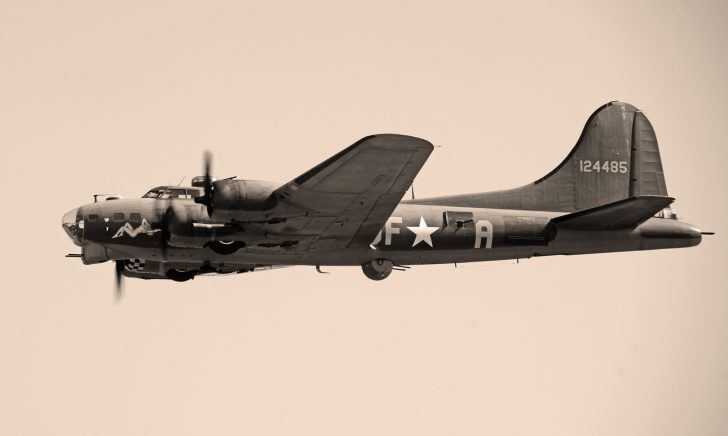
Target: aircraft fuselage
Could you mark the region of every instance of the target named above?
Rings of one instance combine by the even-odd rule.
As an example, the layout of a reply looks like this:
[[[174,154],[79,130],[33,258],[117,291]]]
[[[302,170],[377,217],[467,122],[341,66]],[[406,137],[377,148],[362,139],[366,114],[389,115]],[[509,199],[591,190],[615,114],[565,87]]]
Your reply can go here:
[[[276,243],[286,240],[285,231],[287,222],[271,224],[263,223],[241,224],[240,230],[225,230],[221,227],[209,231],[194,229],[185,239],[186,248],[169,243],[164,253],[161,248],[163,233],[159,228],[165,210],[158,204],[164,200],[144,199],[123,199],[83,205],[83,243],[98,248],[89,252],[96,254],[84,259],[89,263],[132,258],[165,261],[175,264],[313,265],[358,265],[376,258],[387,258],[397,265],[452,263],[527,258],[535,256],[584,254],[695,246],[701,242],[701,232],[691,225],[674,219],[651,218],[635,228],[607,230],[587,230],[563,228],[551,224],[551,220],[565,213],[560,212],[450,207],[417,204],[411,201],[400,204],[368,247],[334,247],[308,250],[307,246],[313,239],[300,238],[290,247],[282,247]],[[231,254],[221,255],[204,246],[210,240],[223,237],[227,240],[244,241],[247,246]],[[189,200],[168,200],[179,212],[175,215],[200,220],[206,215],[202,207]],[[178,228],[193,228],[190,223],[175,223]]]
[[[688,247],[700,244],[703,232],[679,220],[670,206],[675,199],[669,196],[656,137],[652,124],[640,110],[628,103],[610,102],[597,109],[587,121],[574,148],[556,168],[535,182],[511,189],[408,200],[402,200],[435,146],[423,139],[399,134],[368,135],[285,184],[232,178],[212,180],[210,153],[204,154],[204,176],[194,178],[190,187],[156,187],[139,199],[110,199],[78,208],[63,216],[63,227],[75,243],[83,248],[80,256],[86,264],[115,260],[117,277],[166,278],[183,281],[205,273],[245,272],[267,267],[294,265],[360,265],[367,278],[381,280],[396,270],[412,265],[516,259],[538,256],[567,255]]]

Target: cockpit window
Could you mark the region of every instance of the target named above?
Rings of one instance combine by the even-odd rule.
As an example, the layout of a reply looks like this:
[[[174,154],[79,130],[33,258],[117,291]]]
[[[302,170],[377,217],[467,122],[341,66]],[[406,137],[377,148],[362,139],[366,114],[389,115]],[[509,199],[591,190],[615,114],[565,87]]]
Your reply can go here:
[[[200,190],[196,189],[185,188],[169,187],[162,187],[158,188],[155,188],[146,193],[142,198],[166,199],[175,198],[190,199],[201,195]]]
[[[659,218],[666,219],[676,220],[678,219],[677,214],[675,210],[671,208],[665,208],[654,215],[655,218]]]
[[[175,198],[172,191],[168,189],[153,189],[146,193],[143,197],[144,198]]]

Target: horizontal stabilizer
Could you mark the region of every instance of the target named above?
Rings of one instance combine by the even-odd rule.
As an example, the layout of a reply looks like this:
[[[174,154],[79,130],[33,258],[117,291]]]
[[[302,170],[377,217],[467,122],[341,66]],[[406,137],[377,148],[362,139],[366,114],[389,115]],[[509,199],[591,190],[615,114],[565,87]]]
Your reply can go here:
[[[633,227],[652,216],[672,203],[675,198],[663,196],[637,196],[600,206],[561,216],[552,220],[554,224],[564,227],[580,229],[612,229]]]

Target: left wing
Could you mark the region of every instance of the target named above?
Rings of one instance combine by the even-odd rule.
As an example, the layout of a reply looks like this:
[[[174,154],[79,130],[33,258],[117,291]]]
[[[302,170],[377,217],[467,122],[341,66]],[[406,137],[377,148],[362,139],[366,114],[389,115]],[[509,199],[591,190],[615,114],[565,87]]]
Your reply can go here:
[[[365,246],[371,243],[413,182],[415,177],[433,150],[433,145],[427,141],[415,137],[391,134],[382,134],[365,137],[281,187],[274,192],[279,201],[306,210],[306,219],[293,229],[287,229],[287,234],[313,237],[308,249],[334,249],[360,244]]]

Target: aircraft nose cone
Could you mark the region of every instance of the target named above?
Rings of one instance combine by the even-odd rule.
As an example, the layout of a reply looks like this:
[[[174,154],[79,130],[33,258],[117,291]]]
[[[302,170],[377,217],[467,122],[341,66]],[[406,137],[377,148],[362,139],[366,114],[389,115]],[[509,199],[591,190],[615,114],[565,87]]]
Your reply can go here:
[[[80,246],[82,245],[83,233],[82,207],[78,207],[71,210],[62,216],[62,226],[64,230],[75,245]]]

